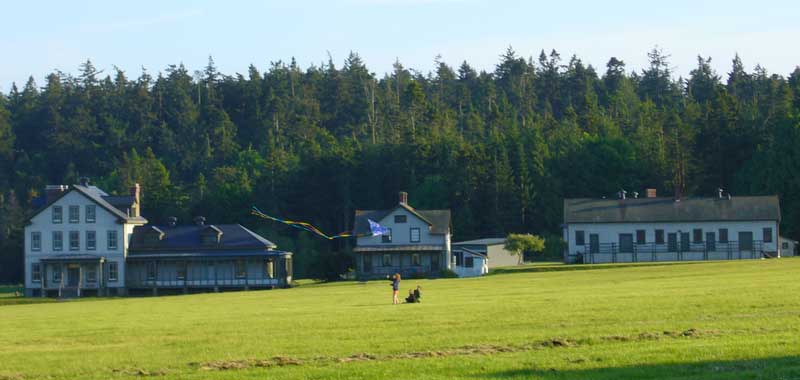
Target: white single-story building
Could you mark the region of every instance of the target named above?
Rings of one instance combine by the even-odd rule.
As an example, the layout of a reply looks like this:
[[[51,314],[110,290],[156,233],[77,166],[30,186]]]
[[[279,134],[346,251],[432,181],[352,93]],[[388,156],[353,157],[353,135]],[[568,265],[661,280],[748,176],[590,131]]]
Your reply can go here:
[[[563,238],[568,244],[563,256],[566,263],[597,263],[620,262],[753,259],[764,257],[780,257],[782,247],[778,244],[779,226],[781,218],[778,196],[722,196],[707,198],[687,198],[655,197],[655,191],[648,190],[649,198],[589,199],[585,198],[564,200]]]
[[[796,249],[798,242],[794,240],[781,236],[780,241],[781,246],[780,253],[781,257],[789,257],[796,256]]]

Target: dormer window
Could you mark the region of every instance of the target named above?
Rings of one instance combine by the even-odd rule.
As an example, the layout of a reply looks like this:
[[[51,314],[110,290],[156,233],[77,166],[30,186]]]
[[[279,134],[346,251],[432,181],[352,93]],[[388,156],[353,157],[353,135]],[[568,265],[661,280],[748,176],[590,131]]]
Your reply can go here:
[[[211,225],[204,229],[201,233],[201,243],[204,245],[215,245],[219,244],[223,232],[216,227]]]
[[[407,216],[405,215],[395,215],[394,218],[394,222],[397,223],[407,223]]]

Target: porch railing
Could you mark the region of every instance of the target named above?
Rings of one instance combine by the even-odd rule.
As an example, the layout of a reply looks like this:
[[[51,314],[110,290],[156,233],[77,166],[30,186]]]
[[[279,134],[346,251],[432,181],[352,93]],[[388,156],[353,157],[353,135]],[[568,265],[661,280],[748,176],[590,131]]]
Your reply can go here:
[[[615,243],[586,244],[582,246],[583,251],[572,256],[582,256],[583,262],[591,264],[598,263],[669,261],[712,260],[755,259],[762,258],[765,252],[763,241],[758,240],[752,241],[708,241],[698,242],[654,243],[623,245]]]

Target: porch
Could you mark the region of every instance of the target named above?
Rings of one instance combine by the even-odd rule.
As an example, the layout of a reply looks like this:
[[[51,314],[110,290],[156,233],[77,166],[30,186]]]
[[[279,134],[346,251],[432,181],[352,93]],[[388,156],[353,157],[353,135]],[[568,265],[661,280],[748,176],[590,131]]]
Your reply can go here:
[[[414,251],[389,251],[387,252],[363,252],[358,255],[357,259],[358,277],[364,279],[372,279],[385,278],[398,272],[403,278],[437,277],[445,264],[443,261],[444,252]]]
[[[764,242],[759,240],[751,241],[705,241],[697,243],[685,241],[660,244],[656,243],[636,244],[600,243],[582,246],[584,253],[576,255],[576,259],[583,258],[583,263],[592,264],[602,263],[635,262],[682,261],[725,260],[760,259],[765,255]]]
[[[57,255],[40,259],[41,270],[39,296],[44,297],[52,297],[67,298],[87,296],[101,296],[106,294],[106,286],[104,270],[105,257],[93,255]]]

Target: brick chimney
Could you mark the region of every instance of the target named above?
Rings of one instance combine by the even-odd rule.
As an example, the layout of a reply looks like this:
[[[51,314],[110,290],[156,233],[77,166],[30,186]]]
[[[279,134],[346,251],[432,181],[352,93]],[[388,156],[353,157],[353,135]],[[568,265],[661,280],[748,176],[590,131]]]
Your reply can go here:
[[[134,185],[130,187],[129,192],[130,196],[134,197],[134,202],[131,208],[131,217],[137,217],[141,216],[140,211],[140,201],[141,189],[139,184],[135,183]]]
[[[53,202],[65,192],[68,190],[68,186],[64,185],[47,185],[45,188],[45,204],[49,204]]]
[[[399,203],[407,205],[408,203],[408,196],[407,192],[402,191],[400,192],[399,193]]]
[[[657,190],[654,188],[647,188],[646,191],[646,197],[649,198],[656,198],[657,196]]]

